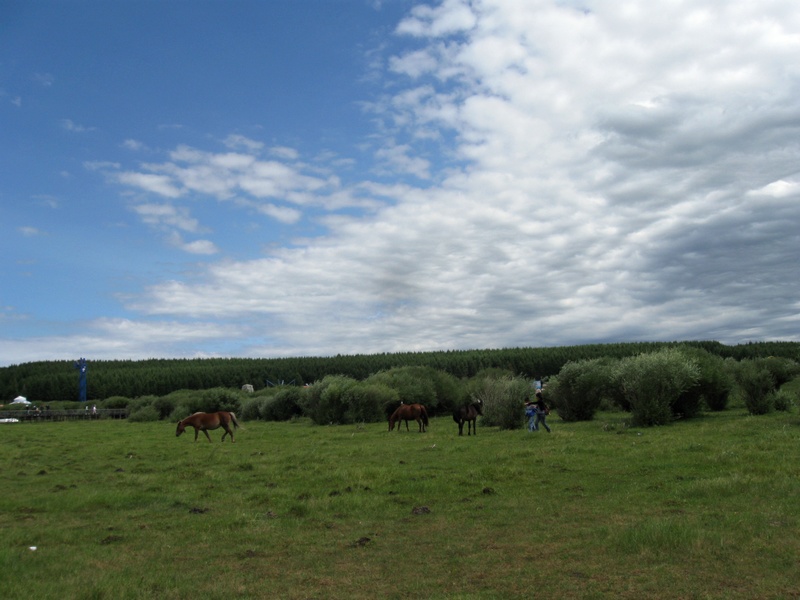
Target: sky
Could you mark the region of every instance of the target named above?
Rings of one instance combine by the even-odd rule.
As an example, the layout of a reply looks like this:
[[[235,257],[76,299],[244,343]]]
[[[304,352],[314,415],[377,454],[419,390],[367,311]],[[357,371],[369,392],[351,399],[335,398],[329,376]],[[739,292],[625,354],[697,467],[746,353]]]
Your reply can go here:
[[[800,15],[795,0],[447,0],[426,3],[413,0],[119,0],[4,0],[0,13],[0,366],[43,360],[317,356],[645,341],[714,340],[730,344],[769,340],[800,341]]]

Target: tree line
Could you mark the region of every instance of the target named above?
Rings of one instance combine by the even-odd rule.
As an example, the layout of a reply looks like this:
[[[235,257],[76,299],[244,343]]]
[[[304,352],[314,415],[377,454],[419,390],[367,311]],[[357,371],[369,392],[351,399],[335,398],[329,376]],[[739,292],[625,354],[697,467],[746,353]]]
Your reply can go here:
[[[424,367],[445,373],[457,379],[469,379],[488,369],[499,369],[527,379],[555,376],[568,363],[602,358],[621,359],[681,345],[696,347],[714,355],[739,361],[773,356],[795,360],[800,359],[800,344],[795,342],[760,342],[729,346],[713,341],[686,342],[642,342],[583,345],[537,348],[532,347],[499,349],[340,355],[325,357],[168,359],[94,361],[88,356],[87,400],[97,401],[116,396],[131,398],[167,395],[178,390],[206,390],[216,388],[238,388],[249,383],[256,391],[278,386],[301,386],[318,382],[330,376],[341,376],[360,381],[382,372],[405,367]],[[78,373],[73,360],[22,363],[0,368],[0,402],[6,403],[19,394],[39,403],[78,400]]]

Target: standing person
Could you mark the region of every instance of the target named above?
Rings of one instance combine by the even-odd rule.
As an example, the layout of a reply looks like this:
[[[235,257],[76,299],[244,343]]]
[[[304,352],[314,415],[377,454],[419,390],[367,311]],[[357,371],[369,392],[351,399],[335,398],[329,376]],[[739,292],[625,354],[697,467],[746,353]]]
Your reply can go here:
[[[546,422],[546,418],[550,413],[550,409],[544,401],[542,392],[541,390],[537,390],[535,395],[536,399],[534,403],[535,411],[535,428],[538,432],[539,424],[543,425],[549,434],[552,431]]]
[[[539,423],[544,426],[548,433],[552,432],[546,421],[546,417],[551,411],[544,401],[541,390],[537,390],[536,395],[536,401],[534,404],[536,413],[534,418],[535,420],[534,426],[537,431]]]
[[[525,403],[525,414],[528,418],[528,431],[531,432],[538,430],[536,422],[537,413],[537,409],[535,404],[532,401],[528,400]]]

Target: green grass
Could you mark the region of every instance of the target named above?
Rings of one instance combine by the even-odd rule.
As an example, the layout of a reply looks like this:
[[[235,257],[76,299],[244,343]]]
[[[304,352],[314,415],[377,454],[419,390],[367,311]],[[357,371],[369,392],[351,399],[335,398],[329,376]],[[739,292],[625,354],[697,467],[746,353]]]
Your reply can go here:
[[[661,428],[629,429],[619,413],[602,413],[594,422],[569,424],[552,417],[553,434],[479,428],[477,437],[457,436],[457,427],[449,418],[433,418],[428,434],[387,432],[385,424],[321,427],[302,421],[290,423],[250,422],[237,432],[236,444],[192,440],[193,434],[175,438],[174,424],[107,421],[3,425],[0,446],[2,493],[0,500],[0,582],[3,598],[343,598],[791,598],[800,598],[800,418],[790,412],[751,417],[738,408]]]

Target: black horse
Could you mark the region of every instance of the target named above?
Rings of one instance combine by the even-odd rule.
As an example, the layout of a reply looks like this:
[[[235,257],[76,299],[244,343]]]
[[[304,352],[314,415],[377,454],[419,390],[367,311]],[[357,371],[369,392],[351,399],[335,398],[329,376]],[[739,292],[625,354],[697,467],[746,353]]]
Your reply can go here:
[[[459,430],[459,435],[463,435],[463,426],[466,421],[468,428],[468,435],[470,435],[470,426],[472,433],[476,434],[476,424],[477,416],[482,414],[482,400],[478,400],[455,409],[453,413],[453,420],[458,424]]]

